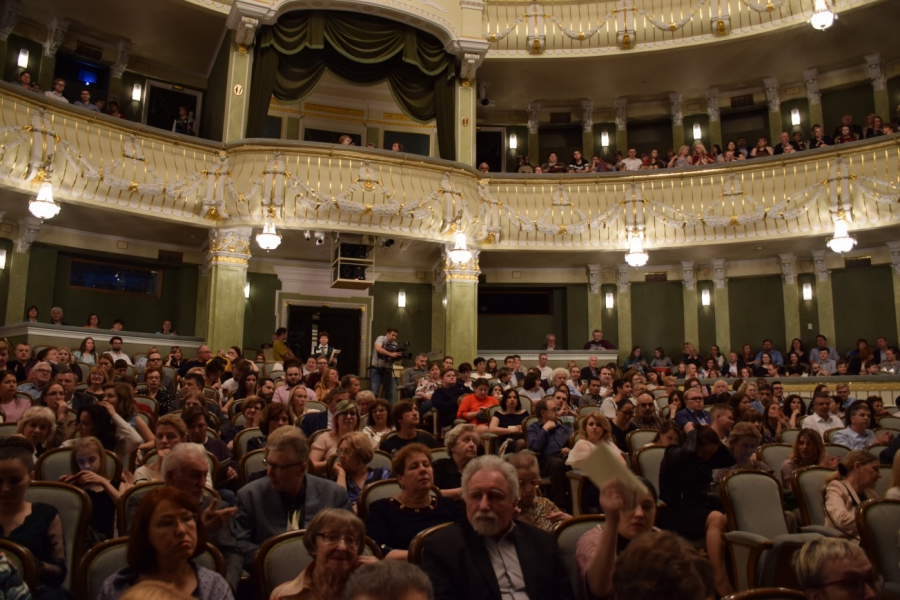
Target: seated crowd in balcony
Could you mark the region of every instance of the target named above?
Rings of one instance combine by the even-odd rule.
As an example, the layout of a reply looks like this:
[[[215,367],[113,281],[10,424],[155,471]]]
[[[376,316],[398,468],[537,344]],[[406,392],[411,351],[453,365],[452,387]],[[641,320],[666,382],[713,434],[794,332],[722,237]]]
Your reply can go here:
[[[411,541],[423,530],[508,503],[519,508],[522,535],[533,536],[549,578],[558,561],[554,538],[540,534],[571,518],[573,508],[606,514],[606,526],[585,534],[577,557],[587,589],[596,597],[608,596],[621,564],[610,557],[608,545],[623,555],[646,534],[669,540],[656,526],[706,547],[707,558],[695,557],[709,571],[709,587],[722,595],[731,592],[722,538],[727,522],[723,507],[707,493],[735,468],[774,472],[789,488],[795,471],[811,464],[837,470],[825,493],[831,526],[853,535],[854,502],[875,498],[872,461],[895,465],[900,432],[875,424],[891,415],[881,396],[855,399],[841,377],[853,373],[900,374],[900,352],[880,336],[873,347],[863,339],[841,356],[822,335],[808,352],[799,339],[783,352],[767,341],[724,354],[715,345],[703,357],[690,342],[672,360],[661,347],[647,357],[635,346],[624,363],[601,364],[597,356],[556,369],[547,366],[548,355],[560,349],[551,333],[536,365],[528,367],[514,354],[499,361],[477,356],[455,368],[452,356],[429,364],[422,353],[401,377],[400,398],[375,399],[357,374],[340,369],[327,337],[303,363],[281,328],[272,338],[280,363],[248,361],[237,346],[215,352],[203,344],[189,360],[173,350],[165,358],[154,346],[132,358],[122,352],[121,337],[114,335],[101,348],[88,336],[77,349],[0,344],[0,409],[18,433],[0,444],[0,468],[32,470],[34,461],[55,448],[72,448],[75,469],[62,480],[113,506],[139,482],[161,481],[169,491],[134,494],[128,510],[133,541],[153,553],[159,540],[142,529],[154,519],[184,512],[187,536],[201,529],[226,560],[225,577],[190,564],[192,552],[160,553],[109,577],[101,597],[113,597],[142,580],[167,579],[155,564],[177,574],[175,584],[199,590],[200,597],[230,597],[267,539],[290,530],[325,531],[310,541],[312,551],[355,550],[363,533],[372,538],[387,562],[407,560]],[[666,448],[658,481],[646,481],[646,495],[624,504],[621,482],[585,486],[581,497],[574,497],[565,475],[602,448],[627,468],[637,450],[629,433],[650,430],[654,443]],[[58,590],[65,575],[65,550],[57,545],[49,553],[44,538],[17,537],[9,534],[44,561],[38,579],[45,588]],[[307,590],[334,593],[360,564],[351,564],[340,580],[317,580],[318,560],[272,597]],[[777,441],[787,430],[800,431],[784,464],[769,465],[757,459],[760,446]],[[819,383],[810,401],[785,392],[782,378],[806,375],[834,378],[835,383]],[[392,476],[400,483],[396,495],[364,505],[366,488]],[[56,536],[59,515],[49,508],[30,517],[42,536]],[[441,589],[452,564],[423,560],[426,581]],[[92,530],[101,539],[113,533],[113,509],[91,515]],[[110,481],[99,464],[106,451],[125,466],[120,479]],[[502,481],[519,481],[489,501],[475,491]],[[615,349],[596,329],[584,347],[590,351]],[[551,582],[554,597],[571,598],[570,582],[564,577]],[[824,443],[839,444],[849,451],[839,465]],[[243,458],[256,451],[266,460],[253,470]],[[470,591],[449,587],[440,598],[469,597]],[[487,532],[476,518],[470,536]],[[534,492],[546,477],[543,498]],[[896,475],[891,494],[900,495]],[[208,502],[214,494],[225,507]],[[51,319],[62,323],[61,309]],[[655,509],[657,496],[666,508]]]

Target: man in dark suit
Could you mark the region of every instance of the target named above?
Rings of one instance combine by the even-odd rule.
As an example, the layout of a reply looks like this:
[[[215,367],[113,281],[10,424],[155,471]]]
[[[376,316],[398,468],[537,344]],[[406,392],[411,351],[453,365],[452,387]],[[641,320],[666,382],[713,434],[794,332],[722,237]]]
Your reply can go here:
[[[335,483],[308,474],[310,448],[307,439],[294,429],[269,440],[266,450],[267,475],[262,478],[247,484],[239,490],[236,503],[237,511],[230,524],[232,533],[243,555],[245,568],[249,569],[261,544],[271,537],[287,531],[305,529],[319,511],[325,508],[341,508],[352,511],[347,492]]]
[[[512,521],[518,495],[518,478],[513,466],[496,456],[488,455],[472,460],[462,474],[462,495],[466,505],[467,521],[454,523],[427,537],[424,543],[421,566],[433,583],[436,600],[491,600],[503,598],[527,598],[531,600],[569,600],[574,598],[570,582],[562,565],[558,545],[553,536],[531,525]]]

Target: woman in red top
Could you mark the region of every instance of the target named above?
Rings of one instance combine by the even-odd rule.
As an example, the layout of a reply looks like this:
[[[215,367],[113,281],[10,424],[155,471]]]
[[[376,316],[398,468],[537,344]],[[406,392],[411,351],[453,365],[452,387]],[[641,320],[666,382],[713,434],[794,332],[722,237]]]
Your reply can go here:
[[[490,387],[487,380],[480,379],[475,382],[474,393],[463,396],[457,414],[457,418],[463,419],[476,426],[479,433],[487,431],[489,421],[488,408],[499,404],[496,398],[488,394]]]

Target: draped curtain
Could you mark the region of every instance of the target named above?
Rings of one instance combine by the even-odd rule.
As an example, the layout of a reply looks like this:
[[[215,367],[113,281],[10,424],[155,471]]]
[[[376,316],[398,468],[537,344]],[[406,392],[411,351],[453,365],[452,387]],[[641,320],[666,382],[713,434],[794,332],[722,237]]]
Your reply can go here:
[[[347,12],[299,11],[282,15],[275,25],[261,28],[257,38],[249,103],[247,138],[261,135],[271,96],[286,102],[300,101],[313,91],[326,69],[351,84],[373,85],[386,80],[393,97],[403,112],[412,119],[423,123],[436,120],[440,158],[455,160],[454,61],[435,37],[404,24],[367,15],[362,16]]]

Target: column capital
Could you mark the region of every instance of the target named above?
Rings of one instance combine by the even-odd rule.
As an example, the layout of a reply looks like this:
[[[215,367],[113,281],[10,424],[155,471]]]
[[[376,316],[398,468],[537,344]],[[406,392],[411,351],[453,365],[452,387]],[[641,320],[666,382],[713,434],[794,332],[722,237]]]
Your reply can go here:
[[[529,134],[537,134],[539,130],[539,118],[540,102],[532,102],[527,104],[526,109],[528,117],[528,128]]]
[[[725,289],[726,282],[725,271],[725,259],[712,259],[714,279],[716,289]]]
[[[582,124],[583,132],[588,133],[592,132],[593,120],[593,108],[594,104],[593,100],[587,99],[581,99],[582,119]]]
[[[686,290],[694,290],[695,284],[694,270],[695,262],[693,261],[681,261],[683,273],[683,285]]]
[[[435,278],[435,287],[442,287],[446,282],[461,281],[473,282],[477,284],[480,273],[479,260],[480,250],[470,248],[472,256],[468,262],[460,264],[454,262],[450,259],[449,252],[453,249],[454,244],[445,244],[441,249],[441,261],[438,267]]]
[[[111,68],[111,77],[115,79],[121,79],[129,61],[133,47],[132,43],[128,40],[123,39],[118,42],[117,47],[117,59]]]
[[[777,78],[773,77],[768,77],[763,79],[767,99],[768,109],[771,112],[776,112],[780,110],[779,84]]]
[[[623,97],[615,98],[614,104],[616,116],[615,119],[617,130],[622,131],[627,130],[627,98]]]
[[[896,274],[900,276],[900,241],[895,241],[891,242],[886,242],[889,248],[891,260],[891,264]]]
[[[792,285],[795,283],[795,270],[794,266],[795,260],[795,255],[791,253],[787,253],[785,254],[779,254],[783,280],[785,284]]]
[[[70,23],[67,19],[53,18],[48,26],[47,36],[46,40],[43,44],[44,56],[49,57],[54,57],[64,40],[67,29]]]
[[[225,265],[237,267],[246,270],[251,256],[250,244],[252,228],[248,227],[224,228],[214,228],[209,230],[208,247],[204,271],[215,265]]]
[[[23,253],[29,252],[32,244],[35,240],[42,224],[42,220],[34,217],[27,217],[18,221],[19,231],[15,240],[16,244],[15,248],[16,252]]]
[[[3,9],[2,19],[0,19],[0,41],[6,41],[18,23],[21,11],[22,4],[21,0],[6,0]]]
[[[598,264],[587,264],[588,276],[588,289],[590,294],[598,294],[600,291],[600,282],[601,266]]]
[[[718,103],[719,91],[717,87],[713,87],[706,90],[707,112],[711,122],[716,122],[720,120],[720,111]]]
[[[803,70],[802,74],[806,83],[807,96],[811,105],[819,105],[821,102],[821,94],[818,88],[817,78],[818,72],[816,68]]]
[[[869,55],[865,56],[870,80],[874,90],[879,91],[884,90],[886,85],[886,79],[884,72],[882,58],[879,53]]]
[[[487,48],[476,51],[462,51],[460,59],[460,78],[462,86],[471,85],[471,81],[475,80],[476,76],[477,70],[482,63],[486,53]]]
[[[617,265],[617,282],[619,293],[629,293],[630,285],[628,278],[628,271],[630,267],[627,263],[621,263]]]
[[[818,282],[827,282],[829,279],[829,272],[826,266],[826,260],[827,250],[816,250],[811,252],[814,262],[814,267]]]
[[[670,103],[670,112],[673,125],[678,126],[682,125],[683,120],[682,101],[682,93],[670,92],[668,95]]]

